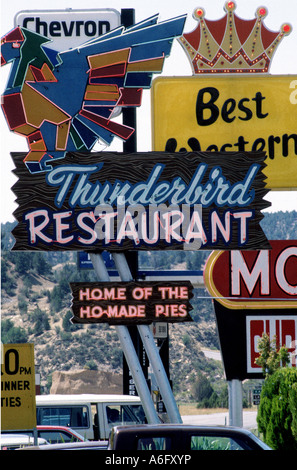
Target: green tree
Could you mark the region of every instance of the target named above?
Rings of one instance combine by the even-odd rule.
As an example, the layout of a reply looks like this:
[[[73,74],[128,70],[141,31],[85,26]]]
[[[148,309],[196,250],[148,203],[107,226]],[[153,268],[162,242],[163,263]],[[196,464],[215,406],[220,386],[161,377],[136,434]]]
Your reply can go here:
[[[84,368],[90,370],[98,370],[98,367],[95,361],[93,360],[88,360],[90,361],[86,361],[88,362],[86,363]]]
[[[14,343],[16,344],[21,343],[27,343],[28,339],[26,331],[23,328],[19,327],[15,327],[12,321],[10,320],[3,320],[1,323],[1,340],[3,344]]]
[[[270,338],[268,334],[264,333],[261,338],[258,342],[258,346],[259,356],[256,360],[256,364],[262,367],[263,374],[266,377],[272,374],[281,366],[286,366],[290,361],[288,349],[284,346],[280,347],[277,341],[276,335],[270,342]]]
[[[294,383],[290,392],[289,399],[289,403],[292,414],[292,433],[296,441],[297,441],[297,383]]]
[[[69,310],[68,310],[64,316],[63,318],[62,325],[65,332],[70,332],[75,331],[78,329],[82,328],[84,326],[81,324],[72,324],[70,320],[71,320],[73,316],[73,312]]]
[[[32,312],[32,319],[34,323],[34,332],[36,335],[40,335],[45,331],[50,329],[50,326],[48,318],[47,313],[43,311],[38,307]]]
[[[193,385],[192,390],[193,395],[196,400],[200,402],[206,399],[210,399],[214,391],[207,377],[203,374],[199,373],[197,379]]]
[[[15,268],[16,272],[20,275],[23,275],[28,273],[32,266],[32,256],[30,252],[18,252],[16,257],[15,258]]]
[[[45,275],[51,273],[51,268],[50,264],[47,261],[44,255],[44,253],[38,252],[32,254],[32,265],[33,269],[35,269],[37,273],[41,275]]]
[[[262,389],[259,408],[257,417],[258,429],[263,435],[264,441],[271,447],[276,450],[297,450],[296,419],[296,402],[297,394],[296,390],[297,378],[297,370],[292,367],[279,367],[276,371],[265,379]]]

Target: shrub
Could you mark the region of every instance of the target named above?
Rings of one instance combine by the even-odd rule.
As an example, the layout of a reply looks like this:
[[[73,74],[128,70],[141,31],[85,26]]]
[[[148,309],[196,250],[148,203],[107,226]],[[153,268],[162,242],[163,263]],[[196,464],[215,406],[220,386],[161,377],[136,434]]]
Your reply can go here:
[[[27,333],[23,328],[19,327],[15,327],[11,321],[9,320],[4,320],[1,324],[1,339],[2,343],[6,344],[10,343],[26,343],[28,340]]]
[[[297,441],[297,383],[294,383],[290,392],[289,397],[290,408],[292,413],[292,433],[296,441]]]
[[[28,310],[28,304],[25,298],[21,295],[19,295],[18,298],[18,306],[20,313],[25,314],[27,314]]]
[[[85,367],[83,368],[90,370],[98,370],[98,367],[95,361],[93,360],[89,360],[85,365]]]
[[[35,335],[41,335],[45,331],[50,329],[50,326],[47,314],[44,310],[43,312],[37,305],[37,307],[32,313],[32,320],[34,323],[34,330],[33,330]]]
[[[276,450],[297,450],[297,436],[293,434],[293,429],[296,424],[296,399],[297,369],[290,367],[279,368],[279,369],[265,380],[262,390],[257,420],[259,430],[263,435],[264,441],[271,447]]]

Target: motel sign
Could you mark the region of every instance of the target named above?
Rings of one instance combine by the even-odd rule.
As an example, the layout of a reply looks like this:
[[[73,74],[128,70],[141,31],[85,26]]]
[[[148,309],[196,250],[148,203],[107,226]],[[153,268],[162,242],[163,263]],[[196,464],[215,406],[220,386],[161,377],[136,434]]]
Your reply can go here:
[[[264,333],[268,334],[271,340],[275,337],[278,345],[288,348],[291,366],[296,368],[297,314],[297,240],[270,240],[271,250],[231,251],[214,251],[208,259],[204,273],[205,284],[210,294],[214,299],[214,305],[220,340],[222,354],[227,380],[253,378],[263,378],[262,368],[254,362],[259,355],[258,342]]]
[[[297,307],[297,240],[269,240],[272,250],[261,250],[244,252],[240,251],[225,252],[213,252],[208,260],[204,275],[206,284],[211,294],[221,303],[227,307],[236,309],[241,308],[253,309],[258,308],[264,309],[279,308],[288,309]],[[229,276],[222,276],[222,272],[228,270]]]

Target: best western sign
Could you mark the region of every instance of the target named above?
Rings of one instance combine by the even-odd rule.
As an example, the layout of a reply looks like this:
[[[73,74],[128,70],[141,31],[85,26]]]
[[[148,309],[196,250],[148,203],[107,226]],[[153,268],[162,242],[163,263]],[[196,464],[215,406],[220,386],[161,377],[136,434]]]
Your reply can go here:
[[[297,155],[297,131],[296,127],[297,111],[297,76],[237,76],[227,74],[223,76],[158,78],[154,81],[152,90],[153,102],[153,140],[154,150],[170,150],[191,149],[205,151],[266,151],[268,157],[266,161],[268,167],[263,171],[267,176],[267,186],[271,189],[297,189],[296,159]]]
[[[52,41],[47,44],[47,47],[61,51],[66,49],[73,48],[112,30],[121,25],[120,13],[113,9],[100,9],[78,10],[66,9],[68,10],[52,10],[20,11],[15,17],[15,26],[23,27],[47,37]]]
[[[237,251],[228,252],[224,251],[213,252],[208,259],[204,275],[205,283],[211,295],[223,305],[231,309],[274,309],[281,308],[286,309],[297,308],[297,240],[270,240],[271,250],[251,251],[247,252]]]

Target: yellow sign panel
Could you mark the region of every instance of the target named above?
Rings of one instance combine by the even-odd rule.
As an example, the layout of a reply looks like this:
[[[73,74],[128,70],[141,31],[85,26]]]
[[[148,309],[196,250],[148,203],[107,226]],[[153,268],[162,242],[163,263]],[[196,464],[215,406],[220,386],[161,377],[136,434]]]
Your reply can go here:
[[[36,426],[35,379],[34,354],[34,344],[4,344],[2,352],[1,375],[1,430],[31,429]]]
[[[154,80],[152,89],[153,137],[153,150],[160,151],[200,150],[205,151],[265,151],[267,155],[267,167],[264,171],[267,177],[267,188],[272,189],[297,189],[297,76],[246,76],[227,75],[216,77],[209,75],[202,77],[162,77]]]

